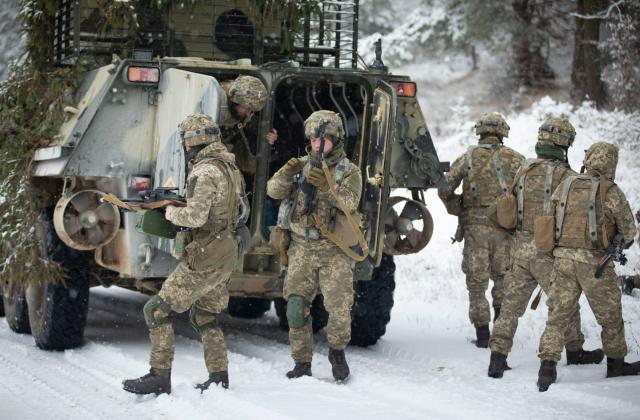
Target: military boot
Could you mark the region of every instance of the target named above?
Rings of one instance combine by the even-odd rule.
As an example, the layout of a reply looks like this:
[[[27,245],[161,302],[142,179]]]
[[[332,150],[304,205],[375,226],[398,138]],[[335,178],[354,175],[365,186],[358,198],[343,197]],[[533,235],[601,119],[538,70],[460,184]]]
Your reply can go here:
[[[538,379],[537,384],[540,392],[544,392],[548,390],[549,386],[555,382],[557,378],[556,366],[556,362],[546,360],[542,360],[538,375]]]
[[[494,315],[493,322],[495,322],[498,318],[500,314],[501,308],[500,306],[496,306],[495,308],[494,306]]]
[[[624,358],[614,359],[607,357],[607,372],[606,377],[609,378],[614,377],[625,376],[638,375],[640,372],[640,361],[632,363],[628,363],[624,361]]]
[[[619,278],[622,292],[627,295],[632,295],[633,290],[635,286],[635,276],[620,276]]]
[[[311,362],[304,362],[300,363],[296,362],[294,368],[286,373],[286,376],[290,379],[299,378],[303,376],[312,376],[311,369]]]
[[[127,380],[123,381],[123,389],[131,393],[144,395],[153,393],[157,395],[165,393],[170,394],[171,392],[171,369],[159,369],[151,368],[149,373],[139,378]]]
[[[349,367],[346,360],[344,350],[336,350],[330,348],[328,357],[330,362],[332,366],[332,373],[334,378],[338,381],[343,381],[349,376],[350,372]]]
[[[222,371],[218,372],[213,372],[209,374],[209,379],[201,384],[196,385],[196,389],[201,390],[201,393],[208,389],[211,384],[220,385],[225,389],[228,389],[229,385],[228,371]]]
[[[502,378],[505,370],[511,370],[507,363],[507,356],[502,354],[498,352],[492,351],[491,353],[490,362],[488,370],[488,376],[494,378]]]
[[[603,350],[599,349],[588,351],[581,349],[577,351],[566,351],[567,365],[599,364],[603,360],[604,356]]]
[[[488,325],[485,325],[481,326],[476,326],[476,334],[477,338],[475,343],[477,347],[482,348],[488,348],[488,347],[490,336],[489,326]]]

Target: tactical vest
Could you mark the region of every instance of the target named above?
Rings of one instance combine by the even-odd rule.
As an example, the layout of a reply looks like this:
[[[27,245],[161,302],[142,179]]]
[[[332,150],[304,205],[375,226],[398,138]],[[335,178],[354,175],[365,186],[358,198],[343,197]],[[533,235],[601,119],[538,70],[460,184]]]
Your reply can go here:
[[[291,231],[310,240],[316,240],[320,238],[319,230],[316,228],[312,217],[301,215],[305,200],[305,194],[300,191],[299,185],[306,181],[311,167],[311,162],[307,161],[297,182],[298,185],[290,198],[283,200],[278,217],[278,226]],[[345,157],[336,164],[333,174],[337,188],[341,185],[349,164],[349,159]],[[320,214],[321,218],[326,225],[332,225],[331,214],[326,213],[329,209],[323,208],[319,206],[316,211],[323,209],[325,214]]]
[[[551,203],[551,197],[556,188],[562,181],[569,170],[568,164],[557,160],[537,159],[533,159],[527,161],[515,186],[517,201],[517,230],[526,232],[533,233],[534,221],[535,217],[549,212]]]
[[[240,173],[235,164],[216,158],[205,158],[197,163],[196,165],[210,164],[215,166],[224,174],[228,184],[229,197],[226,201],[213,204],[210,209],[207,224],[200,229],[212,232],[220,232],[230,227],[234,228],[238,221],[241,207],[244,213],[244,204],[243,200],[244,194],[244,181]],[[187,201],[193,197],[196,184],[196,182],[190,182],[187,186],[186,196]]]
[[[500,152],[506,149],[499,145],[484,144],[469,147],[465,155],[466,178],[463,184],[463,208],[489,206],[495,203],[496,199],[499,195],[508,191],[510,181],[501,160]]]
[[[561,185],[560,198],[556,207],[555,218],[556,222],[555,231],[555,238],[558,246],[563,247],[590,249],[605,249],[613,238],[616,231],[615,222],[610,221],[606,216],[603,206],[603,201],[609,189],[616,184],[606,180],[601,187],[600,178],[586,175],[575,175],[567,178]]]

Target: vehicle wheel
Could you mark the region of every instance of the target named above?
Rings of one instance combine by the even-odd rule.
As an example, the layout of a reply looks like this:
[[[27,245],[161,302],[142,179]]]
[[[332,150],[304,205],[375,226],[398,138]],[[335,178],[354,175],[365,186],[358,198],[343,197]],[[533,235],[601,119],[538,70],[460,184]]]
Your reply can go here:
[[[12,282],[4,284],[2,295],[2,304],[7,323],[12,331],[22,334],[27,334],[31,333],[27,303],[24,292]]]
[[[316,333],[325,327],[328,321],[328,314],[324,308],[322,295],[318,295],[314,300],[311,307],[312,325],[313,332]],[[276,298],[274,301],[274,305],[279,321],[280,328],[287,332],[289,328],[286,314],[287,302],[282,298]]]
[[[270,309],[271,301],[267,299],[257,298],[248,298],[230,297],[227,310],[230,315],[234,317],[252,319],[259,318]]]
[[[391,311],[393,306],[393,294],[395,287],[395,264],[392,256],[383,254],[380,266],[375,269],[371,280],[357,282],[355,288],[354,305],[352,311],[352,334],[350,344],[363,347],[375,344],[386,332],[386,326],[390,320]]]
[[[45,350],[63,350],[76,347],[82,344],[89,303],[89,262],[86,254],[72,249],[63,244],[54,231],[50,213],[43,213],[40,217],[40,236],[44,242],[47,258],[61,264],[66,270],[66,276],[63,284],[33,284],[28,287],[26,294],[29,310],[29,316],[32,334],[38,347]]]

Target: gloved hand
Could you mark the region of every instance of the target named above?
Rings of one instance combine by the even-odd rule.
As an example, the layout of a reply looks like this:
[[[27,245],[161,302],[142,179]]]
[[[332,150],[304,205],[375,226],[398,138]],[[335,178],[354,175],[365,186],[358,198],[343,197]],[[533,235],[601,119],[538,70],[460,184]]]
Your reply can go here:
[[[288,177],[292,177],[297,173],[301,171],[303,166],[303,162],[300,158],[293,157],[284,165],[283,170],[284,174]]]
[[[326,192],[329,188],[327,179],[322,169],[318,167],[314,167],[310,169],[307,179],[308,182],[316,187],[319,191]]]

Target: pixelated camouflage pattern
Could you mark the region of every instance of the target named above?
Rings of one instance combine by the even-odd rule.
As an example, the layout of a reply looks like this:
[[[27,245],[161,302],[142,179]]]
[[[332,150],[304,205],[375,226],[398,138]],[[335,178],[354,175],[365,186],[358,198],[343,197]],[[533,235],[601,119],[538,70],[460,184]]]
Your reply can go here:
[[[573,126],[567,118],[547,118],[539,128],[538,137],[538,143],[555,145],[564,147],[568,147],[572,145],[576,134],[575,128]]]
[[[293,242],[288,251],[289,264],[284,284],[283,294],[287,301],[291,295],[303,296],[307,302],[312,302],[317,294],[322,294],[324,299],[324,305],[329,315],[328,323],[326,329],[327,341],[332,349],[344,349],[349,344],[351,333],[351,308],[353,304],[353,261],[347,256],[335,245],[326,241],[318,240],[305,243]],[[293,360],[299,363],[311,361],[313,353],[313,338],[310,320],[303,328],[290,328],[289,337]]]
[[[319,137],[318,129],[324,124],[327,124],[324,129],[324,134],[335,139],[343,139],[345,135],[344,125],[341,116],[333,111],[321,110],[312,113],[304,122],[305,137],[308,139]]]
[[[218,128],[218,126],[209,115],[201,114],[190,114],[179,125],[179,129],[183,132],[196,132],[200,130],[203,131],[201,135],[196,135],[181,137],[183,143],[188,147],[192,147],[209,144],[216,142],[220,142],[220,134],[205,134],[204,130],[208,128]]]
[[[497,198],[502,192],[492,157],[494,149],[476,148],[472,155],[472,163],[474,171],[474,181],[478,190],[478,197],[477,201],[472,201],[466,158],[466,152],[455,160],[446,176],[448,188],[439,190],[439,194],[443,197],[451,197],[462,181],[463,184],[463,206],[469,217],[479,220],[473,223],[481,223],[484,218],[486,223],[490,223],[488,219],[482,216],[483,210],[479,211],[467,210],[473,207],[487,207],[495,204]],[[480,140],[478,144],[486,144],[493,145],[498,151],[502,167],[502,172],[508,185],[512,184],[515,175],[525,161],[524,156],[509,147],[501,145],[498,138],[489,136]]]
[[[182,262],[163,284],[159,296],[170,305],[172,312],[182,313],[194,306],[203,312],[208,312],[209,316],[196,317],[197,325],[205,325],[219,313],[227,307],[228,297],[227,285],[231,275],[231,271],[212,270],[208,271],[195,271],[190,269],[187,263]],[[174,355],[174,334],[172,322],[161,322],[160,327],[149,329],[149,335],[152,346],[150,356],[150,367],[160,369],[167,369],[171,368]],[[202,329],[202,339],[206,365],[209,372],[215,372],[227,370],[227,351],[222,332],[217,325]],[[169,315],[159,311],[156,316],[161,320]]]
[[[268,96],[267,90],[261,80],[255,77],[243,75],[236,78],[231,84],[228,91],[228,96],[230,101],[239,105],[247,107],[253,112],[258,112],[265,106]]]
[[[490,307],[485,295],[490,279],[495,283],[491,291],[492,297],[492,306],[501,307],[503,296],[503,282],[504,276],[510,264],[510,249],[512,237],[508,232],[495,227],[483,225],[469,225],[464,227],[464,241],[462,270],[466,275],[466,283],[469,296],[469,316],[471,323],[477,326],[487,325],[491,319]]]
[[[559,361],[565,339],[565,333],[581,294],[584,292],[597,322],[602,328],[601,335],[604,353],[609,358],[624,358],[627,352],[621,306],[621,293],[613,266],[608,264],[601,278],[595,278],[594,273],[597,266],[597,259],[587,263],[573,259],[556,256],[553,269],[548,297],[549,314],[545,330],[541,338],[539,348],[539,356],[541,360]]]
[[[628,242],[635,238],[637,231],[630,206],[623,192],[617,185],[613,184],[606,190],[604,202],[604,217],[599,187],[595,199],[595,204],[597,227],[596,233],[597,239],[595,244],[590,240],[587,216],[591,186],[591,181],[578,179],[573,183],[568,195],[563,225],[560,237],[557,242],[559,246],[554,249],[554,255],[561,256],[574,255],[586,263],[602,256],[606,247],[602,232],[603,223],[610,242],[616,234],[620,234],[624,237],[624,241]],[[552,197],[551,210],[554,215],[560,201],[565,180],[555,191]]]
[[[538,254],[531,233],[517,233],[512,252],[512,267],[507,273],[504,280],[504,298],[502,302],[500,317],[496,320],[490,340],[491,350],[507,355],[511,352],[519,318],[523,316],[526,310],[532,294],[539,284],[547,295],[550,289],[550,280],[553,267],[553,259],[550,255]],[[584,343],[584,337],[581,331],[580,310],[578,302],[570,313],[564,336],[564,346],[568,351],[579,351]]]
[[[522,227],[520,230],[533,233],[534,221],[536,217],[544,213],[544,209],[545,181],[548,168],[552,163],[558,163],[553,173],[551,187],[549,193],[553,193],[557,187],[566,177],[576,174],[567,163],[546,159],[533,159],[521,168],[514,178],[514,194],[518,194],[518,183],[522,176],[526,175],[524,185],[524,207],[522,210]]]
[[[228,304],[227,284],[237,261],[237,246],[231,232],[237,206],[229,213],[231,199],[235,204],[236,194],[231,188],[231,176],[241,178],[240,174],[233,164],[234,158],[221,143],[212,143],[199,152],[192,163],[187,182],[187,207],[175,209],[167,219],[179,226],[192,228],[193,241],[186,247],[188,256],[182,260],[175,270],[162,285],[159,295],[171,308],[173,312],[182,313],[194,306],[197,310],[196,322],[201,328],[206,365],[210,373],[227,370],[227,356],[222,333],[216,323],[211,322]],[[150,329],[150,338],[152,345],[150,364],[152,368],[165,369],[171,368],[174,352],[174,334],[171,322],[161,322],[159,327]],[[168,321],[166,312],[154,314]],[[221,169],[220,159],[228,164],[225,170]],[[224,173],[229,169],[233,173]]]
[[[233,154],[229,153],[221,143],[214,143],[201,150],[191,164],[191,169],[187,178],[187,191],[186,195],[187,207],[174,209],[167,219],[175,225],[191,228],[202,228],[208,231],[215,231],[227,226],[236,214],[229,214],[229,204],[230,194],[236,195],[230,191],[231,183],[226,173],[218,165],[214,164],[214,160],[221,160],[227,163],[231,168],[235,168],[235,160]]]
[[[337,189],[338,194],[349,211],[353,212],[357,211],[362,191],[362,176],[358,167],[354,164],[349,162],[341,182]],[[310,215],[303,215],[305,196],[303,192],[297,192],[296,208],[292,216],[291,224],[293,241],[304,242],[306,238],[295,232],[303,232],[307,227],[315,228],[315,219]],[[267,183],[267,194],[274,199],[280,200],[290,196],[293,192],[293,177],[287,175],[284,167],[279,169]],[[317,203],[315,213],[325,225],[329,225],[330,211],[338,206],[330,191],[317,191]],[[325,161],[331,172],[335,176],[336,165],[345,157],[344,147],[338,146],[328,154]],[[319,238],[321,242],[333,245],[327,238]],[[301,158],[303,166],[308,162],[309,156]],[[312,153],[309,148],[307,152]]]
[[[615,175],[618,159],[619,147],[613,144],[604,142],[596,142],[589,147],[585,154],[584,164],[588,174],[603,176],[609,180],[613,181],[615,179]]]
[[[476,135],[494,135],[503,138],[507,138],[510,128],[503,116],[495,112],[483,114],[474,126]]]

